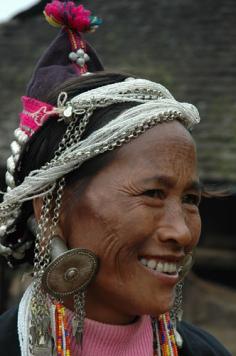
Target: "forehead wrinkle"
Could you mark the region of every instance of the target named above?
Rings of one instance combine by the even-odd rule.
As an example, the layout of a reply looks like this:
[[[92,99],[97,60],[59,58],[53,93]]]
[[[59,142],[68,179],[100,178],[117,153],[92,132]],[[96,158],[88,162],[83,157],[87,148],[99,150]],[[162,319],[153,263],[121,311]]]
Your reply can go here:
[[[178,180],[174,177],[172,177],[165,175],[154,175],[154,176],[142,179],[141,181],[140,179],[140,183],[148,184],[153,183],[157,183],[162,186],[167,188],[171,188],[174,187],[177,181]]]
[[[177,183],[178,179],[177,178],[179,177],[172,177],[165,175],[157,175],[147,178],[145,178],[139,181],[139,183],[150,184],[157,184],[163,187],[170,189],[174,187]],[[200,192],[202,191],[202,183],[197,180],[190,180],[186,185],[186,190],[196,190]]]

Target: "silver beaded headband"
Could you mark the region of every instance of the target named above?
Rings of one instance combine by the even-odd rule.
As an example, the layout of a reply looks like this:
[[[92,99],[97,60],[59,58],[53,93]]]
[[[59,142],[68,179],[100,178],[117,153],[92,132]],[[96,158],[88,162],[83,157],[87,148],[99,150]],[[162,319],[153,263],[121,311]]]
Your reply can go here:
[[[0,253],[7,256],[12,255],[17,258],[23,258],[25,250],[29,248],[30,243],[28,242],[15,251],[8,247],[2,245],[1,238],[9,231],[13,230],[16,217],[20,214],[21,206],[24,202],[40,196],[44,196],[55,188],[56,182],[70,172],[80,167],[82,163],[93,157],[121,146],[159,123],[176,120],[180,121],[188,130],[200,121],[198,111],[193,105],[176,101],[167,89],[162,85],[146,80],[129,78],[122,82],[104,86],[80,94],[56,109],[55,113],[60,115],[59,120],[65,120],[68,124],[67,129],[52,160],[39,169],[31,172],[20,185],[15,187],[12,181],[15,167],[22,149],[27,139],[18,128],[15,132],[16,142],[11,144],[12,155],[7,162],[7,183],[11,183],[11,186],[4,195],[4,199],[0,206]],[[134,102],[140,105],[124,111],[116,118],[84,139],[80,140],[92,114],[98,108],[104,108],[114,104]]]

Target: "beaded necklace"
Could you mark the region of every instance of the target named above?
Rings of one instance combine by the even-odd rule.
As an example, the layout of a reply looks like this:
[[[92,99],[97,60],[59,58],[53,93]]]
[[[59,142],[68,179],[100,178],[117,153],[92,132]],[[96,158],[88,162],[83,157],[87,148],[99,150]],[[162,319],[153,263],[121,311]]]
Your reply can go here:
[[[178,356],[178,351],[174,334],[174,330],[173,326],[171,322],[169,313],[164,313],[166,314],[161,315],[158,320],[155,318],[151,318],[152,323],[153,335],[153,356]],[[69,329],[69,325],[68,318],[66,314],[66,310],[64,306],[60,303],[56,303],[55,308],[55,319],[56,341],[55,339],[57,356],[72,356],[71,349],[71,338],[74,336],[70,334]]]

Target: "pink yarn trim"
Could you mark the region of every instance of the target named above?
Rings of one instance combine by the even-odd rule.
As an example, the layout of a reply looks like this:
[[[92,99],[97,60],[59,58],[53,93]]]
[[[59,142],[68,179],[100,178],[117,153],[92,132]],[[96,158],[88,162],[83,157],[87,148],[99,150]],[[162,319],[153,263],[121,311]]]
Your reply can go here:
[[[23,131],[30,137],[38,130],[49,117],[53,115],[57,115],[53,110],[57,109],[53,106],[47,103],[42,102],[36,99],[25,96],[22,97],[23,110],[20,114],[20,127],[22,131]]]
[[[91,12],[83,7],[83,5],[76,6],[73,1],[66,2],[62,2],[57,0],[55,0],[50,3],[46,5],[44,13],[49,23],[55,26],[66,26],[66,27],[79,32],[86,32],[90,30],[91,22]]]

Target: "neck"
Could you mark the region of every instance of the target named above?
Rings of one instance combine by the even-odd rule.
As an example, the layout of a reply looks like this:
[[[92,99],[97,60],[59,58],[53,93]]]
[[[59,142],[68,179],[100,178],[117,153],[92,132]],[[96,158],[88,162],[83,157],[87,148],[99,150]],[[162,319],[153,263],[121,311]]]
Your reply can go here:
[[[94,300],[90,300],[90,298],[86,297],[85,307],[86,315],[87,318],[101,323],[115,325],[124,325],[133,324],[139,317],[136,315],[132,315],[126,314],[119,310],[115,309],[115,308],[108,305],[104,305],[104,304]],[[74,303],[73,298],[69,298],[64,301],[64,304],[69,310],[74,311]]]

